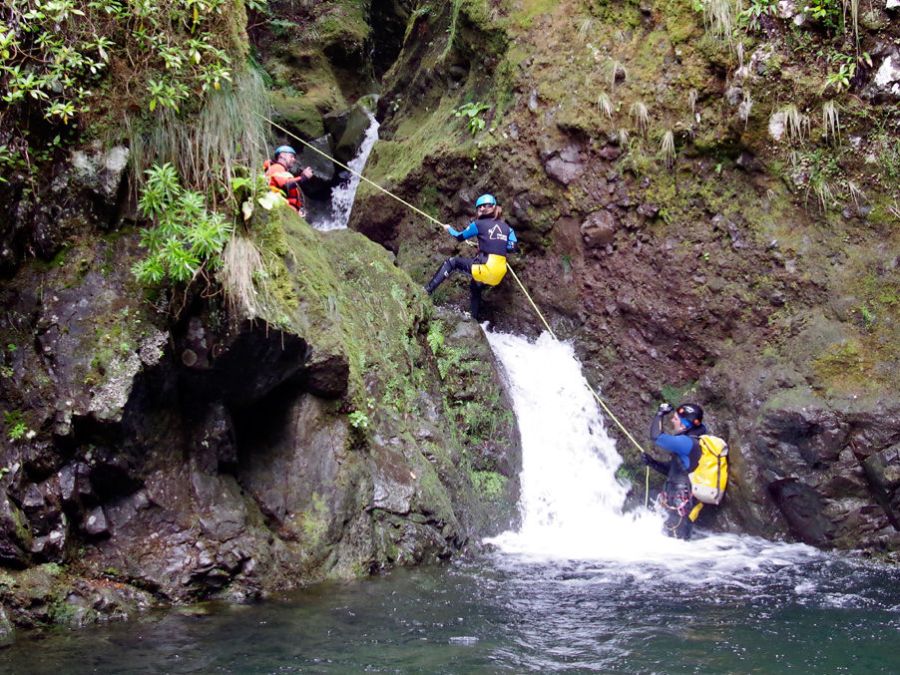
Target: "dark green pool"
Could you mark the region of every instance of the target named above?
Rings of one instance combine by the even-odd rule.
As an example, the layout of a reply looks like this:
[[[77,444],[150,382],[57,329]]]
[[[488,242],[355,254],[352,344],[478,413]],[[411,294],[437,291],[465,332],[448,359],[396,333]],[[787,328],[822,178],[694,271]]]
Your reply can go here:
[[[895,673],[900,671],[900,575],[895,569],[815,554],[805,561],[748,563],[717,583],[694,583],[680,577],[685,570],[659,565],[630,569],[619,564],[538,560],[493,553],[479,560],[441,568],[395,571],[383,577],[352,583],[331,583],[251,606],[211,605],[205,615],[175,611],[150,615],[134,622],[26,638],[0,652],[0,671],[11,673],[187,673],[394,672],[453,673],[485,672],[742,673]]]

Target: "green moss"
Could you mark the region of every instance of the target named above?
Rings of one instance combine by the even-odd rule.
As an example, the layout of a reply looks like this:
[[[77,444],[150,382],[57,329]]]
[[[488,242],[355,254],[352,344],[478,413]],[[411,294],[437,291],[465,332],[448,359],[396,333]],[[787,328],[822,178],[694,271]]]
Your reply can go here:
[[[270,95],[270,100],[277,116],[282,120],[308,138],[317,138],[322,136],[325,132],[322,114],[319,108],[323,103],[323,99],[328,100],[329,96],[322,96],[322,90],[313,90],[310,95],[299,93],[294,93],[290,90],[273,91]]]
[[[346,51],[360,50],[370,35],[370,28],[367,18],[367,3],[362,0],[339,0],[335,2],[322,3],[317,6],[317,11],[322,12],[316,17],[314,29],[317,33],[322,44],[327,45],[339,45]]]
[[[324,499],[317,493],[312,494],[312,503],[309,509],[308,509],[300,515],[301,526],[304,537],[304,544],[312,548],[318,548],[323,542],[324,537],[327,532],[331,516]]]
[[[849,340],[831,346],[813,361],[813,369],[820,382],[826,389],[845,391],[865,387],[871,380],[872,364],[864,353],[860,344],[856,341]]]
[[[509,479],[501,474],[491,471],[471,471],[471,479],[476,490],[485,500],[492,501],[496,501],[500,500],[504,497],[507,485]]]

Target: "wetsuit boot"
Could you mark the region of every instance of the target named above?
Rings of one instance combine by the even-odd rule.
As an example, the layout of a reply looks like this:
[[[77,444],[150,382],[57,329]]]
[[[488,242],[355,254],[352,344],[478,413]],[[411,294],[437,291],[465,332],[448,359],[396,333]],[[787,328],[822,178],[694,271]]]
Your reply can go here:
[[[453,269],[452,258],[445,261],[425,287],[426,292],[431,295],[442,282],[449,276]]]

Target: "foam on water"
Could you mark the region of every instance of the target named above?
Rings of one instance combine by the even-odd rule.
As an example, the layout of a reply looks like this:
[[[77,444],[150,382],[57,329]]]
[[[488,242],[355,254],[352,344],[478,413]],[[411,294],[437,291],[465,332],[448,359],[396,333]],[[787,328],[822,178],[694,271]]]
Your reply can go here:
[[[614,476],[622,461],[606,429],[600,408],[594,399],[570,344],[557,341],[545,332],[535,343],[519,336],[487,332],[488,340],[504,371],[520,429],[522,446],[521,503],[522,524],[519,530],[507,532],[489,541],[502,551],[523,560],[569,559],[603,561],[628,568],[630,574],[650,577],[661,572],[684,579],[684,583],[707,583],[710,578],[733,579],[738,572],[743,575],[807,561],[822,554],[806,545],[776,543],[755,537],[724,534],[703,536],[699,531],[691,542],[673,539],[662,534],[663,515],[643,508],[627,513],[622,511],[628,487]]]
[[[357,174],[361,174],[373,147],[378,138],[379,124],[371,112],[365,111],[371,121],[355,158],[346,165],[355,172],[347,182],[333,188],[331,198],[331,213],[314,224],[317,230],[328,231],[347,228],[357,189],[362,179]]]

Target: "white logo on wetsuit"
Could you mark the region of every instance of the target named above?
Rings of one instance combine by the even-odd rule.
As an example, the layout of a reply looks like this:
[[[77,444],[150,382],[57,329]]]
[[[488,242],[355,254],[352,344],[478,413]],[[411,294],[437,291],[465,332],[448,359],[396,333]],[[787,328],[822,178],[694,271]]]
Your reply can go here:
[[[491,240],[501,240],[505,241],[509,238],[503,234],[502,230],[499,225],[496,225],[490,229],[488,233]]]

